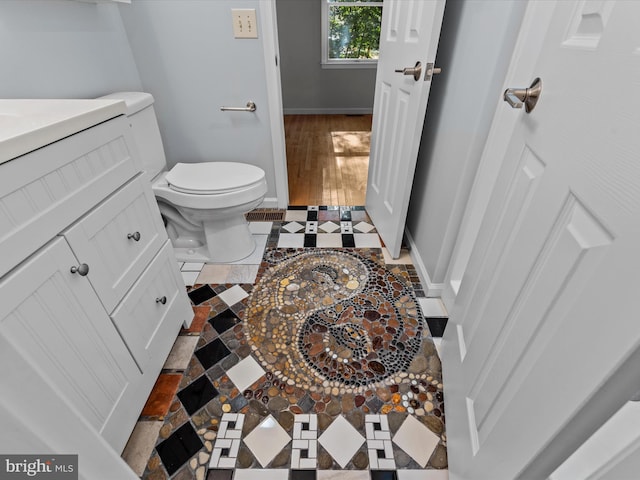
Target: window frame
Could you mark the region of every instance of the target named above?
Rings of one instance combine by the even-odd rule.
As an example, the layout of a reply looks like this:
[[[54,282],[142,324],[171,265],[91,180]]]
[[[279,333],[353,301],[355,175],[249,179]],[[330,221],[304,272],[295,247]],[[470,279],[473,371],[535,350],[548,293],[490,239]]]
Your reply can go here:
[[[364,7],[371,6],[383,8],[384,0],[380,1],[347,1],[321,0],[321,68],[377,68],[378,59],[329,59],[329,13],[330,5],[351,6],[359,6]]]

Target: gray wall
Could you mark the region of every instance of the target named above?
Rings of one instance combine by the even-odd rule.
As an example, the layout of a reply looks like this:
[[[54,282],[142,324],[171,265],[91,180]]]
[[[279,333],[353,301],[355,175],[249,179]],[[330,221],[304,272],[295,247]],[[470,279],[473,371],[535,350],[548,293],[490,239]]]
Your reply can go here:
[[[144,91],[150,92],[156,100],[155,106],[169,166],[179,162],[233,161],[253,164],[265,169],[269,189],[266,197],[276,197],[273,156],[265,80],[265,63],[260,25],[260,0],[134,0],[131,5],[122,5],[120,9],[129,40],[138,68]],[[231,8],[256,8],[258,20],[258,39],[233,39]],[[250,99],[258,105],[256,113],[220,112],[220,106],[244,106]]]
[[[321,67],[321,2],[317,0],[277,0],[278,34],[279,39],[281,76],[284,113],[371,113],[373,108],[376,68],[329,69]]]
[[[407,227],[432,283],[439,284],[444,280],[469,194],[495,111],[502,94],[503,83],[527,2],[506,2],[502,0],[447,0],[436,64],[444,70],[433,81],[418,159],[407,221]]]
[[[136,90],[141,88],[141,82],[126,37],[116,4],[92,4],[62,0],[1,0],[0,8],[0,98],[91,98],[117,90]]]

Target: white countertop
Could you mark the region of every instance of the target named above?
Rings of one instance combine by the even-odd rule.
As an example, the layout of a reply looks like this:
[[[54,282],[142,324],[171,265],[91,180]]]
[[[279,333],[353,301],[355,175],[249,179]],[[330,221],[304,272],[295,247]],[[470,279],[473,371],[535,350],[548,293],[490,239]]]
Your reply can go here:
[[[115,117],[126,112],[125,102],[119,100],[87,99],[0,99],[0,164],[90,127]]]

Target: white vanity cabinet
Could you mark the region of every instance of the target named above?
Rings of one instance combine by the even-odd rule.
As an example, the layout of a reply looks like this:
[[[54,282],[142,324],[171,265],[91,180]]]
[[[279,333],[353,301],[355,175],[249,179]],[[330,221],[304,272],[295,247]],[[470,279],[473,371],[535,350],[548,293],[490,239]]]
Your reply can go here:
[[[14,361],[29,363],[40,377],[24,381],[43,381],[119,453],[123,449],[181,326],[190,324],[193,313],[149,183],[143,180],[126,119],[118,116],[11,160],[0,164],[0,337],[21,353]],[[43,435],[54,443],[56,436],[65,436],[65,431],[52,431]],[[0,372],[0,392],[9,380]],[[34,431],[43,428],[34,424]]]

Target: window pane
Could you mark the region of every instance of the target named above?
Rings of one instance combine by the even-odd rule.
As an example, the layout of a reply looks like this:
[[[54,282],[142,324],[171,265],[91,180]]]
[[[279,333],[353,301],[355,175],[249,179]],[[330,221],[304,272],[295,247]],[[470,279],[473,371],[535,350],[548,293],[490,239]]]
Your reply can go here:
[[[382,7],[370,6],[341,6],[331,5],[329,9],[329,59],[377,59],[379,51],[379,42],[382,13]]]

